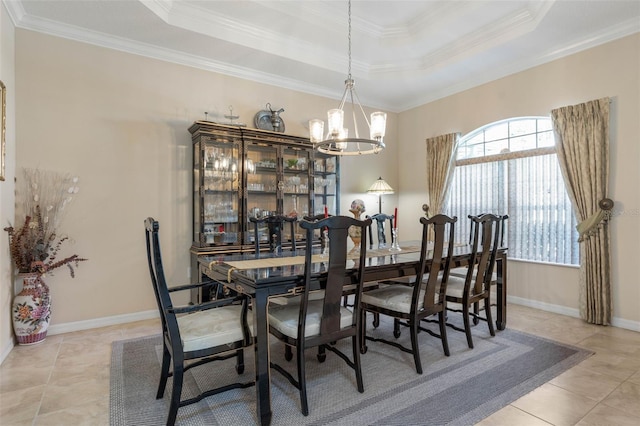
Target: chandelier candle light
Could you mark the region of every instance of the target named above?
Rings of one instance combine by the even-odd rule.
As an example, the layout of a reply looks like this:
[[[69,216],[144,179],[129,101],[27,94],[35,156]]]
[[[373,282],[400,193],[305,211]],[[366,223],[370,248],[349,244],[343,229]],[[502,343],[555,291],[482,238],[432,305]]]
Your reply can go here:
[[[316,118],[309,121],[310,140],[314,145],[316,150],[322,153],[334,155],[353,155],[376,154],[383,150],[385,146],[383,139],[386,127],[386,112],[373,112],[369,121],[355,90],[355,83],[351,74],[351,1],[349,0],[348,5],[348,73],[342,98],[338,108],[329,110],[327,125],[328,129],[326,137],[324,131],[324,122]],[[369,138],[360,137],[356,117],[358,112],[362,115],[369,129]],[[354,133],[350,138],[349,129],[344,126],[344,116],[346,104],[351,104],[350,113],[353,121]]]

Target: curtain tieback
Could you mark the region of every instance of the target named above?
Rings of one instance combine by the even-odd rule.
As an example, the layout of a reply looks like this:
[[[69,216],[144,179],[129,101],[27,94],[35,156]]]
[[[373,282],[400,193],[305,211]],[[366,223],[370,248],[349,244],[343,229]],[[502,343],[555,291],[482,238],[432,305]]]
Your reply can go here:
[[[579,234],[579,242],[583,241],[587,237],[594,234],[599,226],[610,219],[611,215],[611,211],[615,203],[611,199],[605,198],[598,202],[599,208],[596,212],[586,219],[578,224],[576,228]]]

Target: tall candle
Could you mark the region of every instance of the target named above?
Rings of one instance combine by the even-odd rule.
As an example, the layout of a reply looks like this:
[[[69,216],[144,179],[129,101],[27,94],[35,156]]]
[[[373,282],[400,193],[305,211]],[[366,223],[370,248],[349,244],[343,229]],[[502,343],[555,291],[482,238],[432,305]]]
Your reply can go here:
[[[397,225],[398,215],[398,211],[397,206],[394,211],[394,228],[395,228],[399,227]]]
[[[328,209],[326,205],[324,207],[324,217],[327,218],[328,216]]]

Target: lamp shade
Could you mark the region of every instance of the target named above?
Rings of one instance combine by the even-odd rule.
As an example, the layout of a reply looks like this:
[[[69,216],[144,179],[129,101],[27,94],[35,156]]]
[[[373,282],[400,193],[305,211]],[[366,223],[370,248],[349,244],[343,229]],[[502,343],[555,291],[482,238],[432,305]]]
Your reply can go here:
[[[379,195],[389,194],[393,194],[394,190],[389,184],[380,177],[372,185],[366,192]]]

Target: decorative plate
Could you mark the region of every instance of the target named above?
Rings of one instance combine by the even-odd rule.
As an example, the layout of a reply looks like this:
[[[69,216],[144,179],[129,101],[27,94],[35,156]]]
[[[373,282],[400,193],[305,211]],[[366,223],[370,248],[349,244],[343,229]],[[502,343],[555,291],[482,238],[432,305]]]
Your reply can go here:
[[[255,127],[259,129],[273,131],[281,132],[281,133],[285,132],[285,125],[284,121],[281,116],[277,118],[280,120],[280,125],[276,130],[271,122],[272,112],[268,110],[262,110],[255,114],[254,121]]]

